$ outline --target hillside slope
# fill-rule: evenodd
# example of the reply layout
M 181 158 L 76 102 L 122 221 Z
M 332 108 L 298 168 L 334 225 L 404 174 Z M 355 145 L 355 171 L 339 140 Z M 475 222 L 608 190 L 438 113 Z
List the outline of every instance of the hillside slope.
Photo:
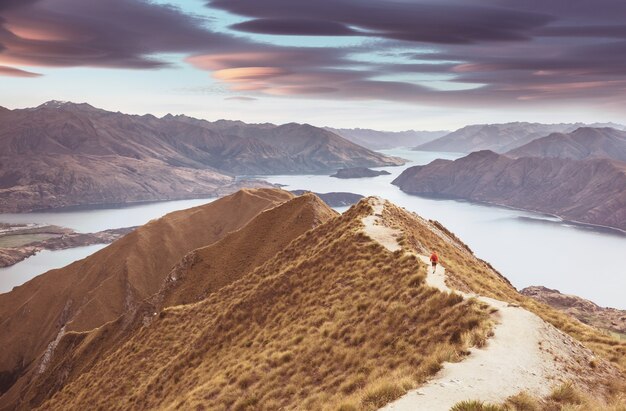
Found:
M 557 133 L 535 140 L 525 145 L 508 152 L 507 155 L 513 157 L 536 157 L 567 158 L 581 160 L 591 158 L 608 158 L 626 163 L 626 132 L 610 128 L 594 128 L 584 127 L 567 134 Z
M 375 130 L 358 128 L 352 129 L 339 129 L 327 127 L 326 129 L 358 145 L 374 150 L 379 150 L 396 148 L 401 147 L 412 147 L 432 141 L 449 133 L 449 131 L 425 131 L 409 130 L 396 132 Z
M 213 123 L 184 116 L 167 116 L 160 118 L 149 115 L 140 116 L 109 112 L 87 105 L 51 101 L 35 108 L 0 111 L 0 212 L 53 208 L 73 205 L 114 203 L 206 197 L 231 192 L 240 187 L 268 186 L 257 181 L 236 180 L 233 175 L 328 172 L 343 167 L 400 165 L 403 160 L 385 156 L 354 144 L 326 130 L 304 124 L 260 125 L 223 121 Z
M 232 232 L 213 244 L 195 250 L 186 255 L 163 280 L 158 291 L 144 300 L 128 308 L 116 319 L 90 331 L 80 332 L 68 332 L 59 339 L 54 355 L 44 368 L 35 375 L 28 375 L 1 399 L 0 403 L 14 404 L 18 403 L 25 408 L 32 408 L 64 385 L 69 383 L 103 357 L 129 338 L 158 312 L 167 307 L 200 301 L 221 288 L 235 281 L 265 262 L 287 246 L 293 240 L 308 230 L 338 215 L 311 193 L 287 201 L 260 213 L 241 229 Z
M 467 199 L 553 214 L 568 220 L 611 227 L 626 230 L 626 166 L 622 163 L 601 159 L 578 161 L 566 159 L 544 158 L 525 158 L 514 159 L 488 151 L 480 151 L 454 161 L 437 160 L 427 165 L 408 168 L 392 182 L 408 194 L 413 194 Z
M 79 409 L 84 407 L 114 409 L 196 408 L 217 409 L 377 409 L 419 385 L 439 371 L 445 361 L 463 361 L 468 356 L 468 346 L 488 344 L 489 328 L 499 317 L 486 303 L 441 291 L 426 284 L 426 268 L 417 256 L 437 248 L 445 262 L 449 286 L 521 306 L 591 346 L 597 353 L 626 367 L 626 346 L 517 293 L 503 277 L 475 257 L 465 245 L 436 222 L 429 222 L 392 205 L 377 206 L 368 198 L 340 216 L 331 219 L 297 237 L 282 250 L 247 273 L 220 284 L 219 273 L 228 266 L 195 265 L 183 260 L 173 273 L 178 280 L 190 272 L 204 283 L 218 285 L 208 293 L 192 289 L 191 294 L 207 298 L 190 304 L 172 306 L 159 312 L 145 311 L 138 319 L 142 327 L 115 344 L 115 350 L 95 359 L 58 392 L 44 390 L 39 399 L 55 394 L 42 405 L 42 409 Z M 623 377 L 607 362 L 599 358 L 592 365 L 584 362 L 573 365 L 586 389 L 596 389 L 601 396 L 608 377 L 616 381 Z M 103 329 L 67 336 L 59 353 L 68 353 L 76 364 L 110 333 Z M 232 242 L 247 248 L 244 239 L 251 235 L 256 242 L 258 230 L 243 229 L 206 249 Z M 287 206 L 288 202 L 258 217 Z M 397 242 L 390 252 L 387 242 Z M 68 371 L 59 364 L 58 373 Z M 123 316 L 115 322 L 123 326 Z M 571 337 L 562 336 L 573 345 Z
M 468 153 L 483 150 L 489 150 L 499 153 L 504 153 L 552 133 L 569 133 L 585 125 L 581 123 L 569 124 L 549 124 L 518 122 L 499 124 L 480 124 L 467 126 L 432 141 L 416 147 L 415 150 L 434 151 L 442 151 Z M 602 124 L 594 124 L 589 127 L 616 127 L 623 128 L 624 126 L 613 124 L 608 125 Z
M 54 347 L 65 333 L 87 331 L 113 320 L 159 290 L 173 266 L 190 251 L 214 243 L 229 233 L 242 227 L 260 212 L 293 198 L 293 194 L 277 189 L 244 190 L 206 205 L 172 213 L 141 227 L 97 253 L 63 268 L 47 272 L 5 294 L 0 294 L 0 332 L 3 349 L 0 353 L 0 393 L 8 390 L 20 376 L 50 360 L 50 355 L 43 355 L 45 351 L 53 352 Z
M 472 301 L 463 302 L 425 286 L 423 268 L 416 258 L 391 253 L 363 233 L 361 219 L 372 209 L 364 202 L 342 215 L 305 233 L 257 269 L 213 293 L 198 303 L 167 308 L 125 343 L 57 393 L 43 408 L 81 408 L 89 403 L 91 407 L 147 409 L 176 407 L 186 409 L 202 406 L 208 409 L 244 409 L 248 406 L 264 409 L 294 408 L 315 409 L 332 406 L 389 381 L 389 374 L 406 379 L 411 386 L 413 375 L 427 376 L 435 371 L 442 360 L 463 351 L 466 342 L 459 336 L 481 330 L 489 315 Z M 362 400 L 367 409 L 387 400 L 374 395 Z

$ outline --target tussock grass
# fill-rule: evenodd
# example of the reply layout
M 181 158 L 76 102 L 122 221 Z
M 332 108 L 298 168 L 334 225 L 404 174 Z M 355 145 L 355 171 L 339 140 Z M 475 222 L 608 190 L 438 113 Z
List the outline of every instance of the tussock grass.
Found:
M 452 407 L 450 411 L 507 411 L 507 408 L 498 405 L 488 404 L 481 401 L 471 400 L 463 401 L 456 404 Z
M 566 382 L 553 388 L 552 392 L 545 398 L 536 398 L 525 392 L 509 397 L 504 404 L 486 404 L 481 401 L 476 400 L 459 402 L 452 408 L 452 411 L 626 411 L 626 391 L 621 387 L 620 391 L 613 393 L 610 397 L 605 400 L 601 400 L 592 396 L 584 392 L 570 382 Z
M 509 281 L 485 262 L 476 258 L 468 247 L 438 222 L 424 220 L 416 216 L 412 216 L 393 205 L 388 205 L 383 212 L 386 221 L 403 232 L 403 248 L 421 254 L 429 254 L 431 250 L 438 250 L 442 263 L 446 267 L 447 283 L 451 288 L 474 293 L 516 304 L 536 314 L 557 328 L 583 343 L 600 357 L 618 367 L 622 373 L 626 374 L 626 342 L 607 333 L 589 326 L 568 315 L 520 294 L 512 286 Z M 590 370 L 596 367 L 597 363 L 590 364 Z M 420 222 L 416 225 L 416 219 Z
M 43 406 L 55 409 L 71 408 L 146 409 L 172 408 L 183 409 L 241 409 L 374 410 L 412 389 L 440 370 L 443 362 L 461 360 L 472 342 L 480 340 L 490 327 L 490 313 L 479 303 L 433 289 L 424 285 L 425 268 L 416 257 L 400 253 L 391 253 L 362 233 L 360 219 L 370 208 L 363 202 L 342 215 L 304 234 L 257 269 L 199 302 L 167 309 L 165 315 L 137 333 L 132 339 L 65 388 Z M 133 382 L 122 390 L 120 380 Z

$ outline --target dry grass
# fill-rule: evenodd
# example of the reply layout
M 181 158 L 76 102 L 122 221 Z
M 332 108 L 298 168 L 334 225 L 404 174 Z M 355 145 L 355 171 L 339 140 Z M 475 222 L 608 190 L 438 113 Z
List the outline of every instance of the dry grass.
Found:
M 395 206 L 391 205 L 385 208 L 385 220 L 405 233 L 401 242 L 404 248 L 423 254 L 428 254 L 432 250 L 438 250 L 442 263 L 446 268 L 448 286 L 466 292 L 472 292 L 499 300 L 517 304 L 534 313 L 557 328 L 583 343 L 601 357 L 617 366 L 622 373 L 626 373 L 626 341 L 618 339 L 603 331 L 589 326 L 568 315 L 520 294 L 511 286 L 510 282 L 488 264 L 476 258 L 467 246 L 437 222 L 423 220 L 417 216 L 413 217 Z M 415 217 L 422 222 L 415 225 Z
M 450 411 L 507 411 L 507 408 L 502 406 L 485 403 L 481 401 L 471 400 L 467 401 L 463 401 L 456 404 L 452 407 Z
M 566 382 L 558 386 L 554 387 L 551 393 L 548 397 L 542 399 L 533 397 L 527 393 L 523 392 L 511 397 L 503 404 L 497 405 L 485 404 L 479 401 L 466 401 L 456 404 L 451 411 L 626 411 L 626 392 L 623 390 L 613 393 L 606 401 L 601 401 L 585 393 L 570 382 Z
M 462 358 L 469 342 L 483 340 L 490 323 L 488 310 L 477 302 L 441 292 L 424 285 L 425 267 L 412 255 L 389 252 L 360 232 L 360 218 L 370 207 L 361 203 L 343 215 L 302 235 L 281 252 L 256 270 L 198 303 L 166 309 L 152 325 L 141 330 L 128 342 L 56 395 L 44 408 L 171 409 L 245 409 L 373 410 L 397 398 L 438 371 L 444 361 L 456 361 Z

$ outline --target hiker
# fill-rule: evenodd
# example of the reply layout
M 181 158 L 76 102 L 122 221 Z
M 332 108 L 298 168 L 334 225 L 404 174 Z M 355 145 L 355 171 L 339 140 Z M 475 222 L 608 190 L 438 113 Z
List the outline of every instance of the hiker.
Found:
M 439 259 L 439 258 L 436 251 L 433 251 L 430 257 L 430 261 L 432 265 L 433 269 L 433 274 L 436 270 L 436 267 L 438 263 Z

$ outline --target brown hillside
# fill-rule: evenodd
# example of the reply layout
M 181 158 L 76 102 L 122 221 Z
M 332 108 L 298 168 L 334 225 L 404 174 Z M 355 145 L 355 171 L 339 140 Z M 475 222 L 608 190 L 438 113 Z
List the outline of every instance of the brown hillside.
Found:
M 391 226 L 399 228 L 404 234 L 402 241 L 403 246 L 422 254 L 430 250 L 438 250 L 443 257 L 442 265 L 445 264 L 449 285 L 453 288 L 467 292 L 471 292 L 519 305 L 534 313 L 557 328 L 581 342 L 605 359 L 614 364 L 626 375 L 626 343 L 608 335 L 605 331 L 586 325 L 564 313 L 519 293 L 506 278 L 492 268 L 490 264 L 475 257 L 468 247 L 436 221 L 427 221 L 414 214 L 410 215 L 405 211 L 395 206 L 385 207 L 384 216 Z
M 142 329 L 43 404 L 42 409 L 71 409 L 89 407 L 108 409 L 308 409 L 376 409 L 416 386 L 440 369 L 442 361 L 462 359 L 468 344 L 484 344 L 489 318 L 486 306 L 476 300 L 448 294 L 424 285 L 425 269 L 411 252 L 423 253 L 436 247 L 449 270 L 450 280 L 461 289 L 472 290 L 525 306 L 591 346 L 608 359 L 624 366 L 626 346 L 521 295 L 485 263 L 475 258 L 469 249 L 437 223 L 429 222 L 387 203 L 382 213 L 384 224 L 402 230 L 400 241 L 403 249 L 392 253 L 363 233 L 362 218 L 374 212 L 365 200 L 342 215 L 305 233 L 272 258 L 254 270 L 196 303 L 171 307 L 151 316 Z M 600 382 L 593 367 L 608 369 L 599 362 L 579 365 L 587 370 L 582 378 L 592 386 Z
M 239 277 L 221 278 L 221 271 L 229 268 L 224 258 L 212 274 L 209 260 L 192 275 L 208 284 L 208 288 L 187 288 L 193 296 L 203 297 L 215 278 L 224 285 L 199 302 L 166 308 L 161 311 L 141 311 L 133 318 L 122 317 L 92 332 L 69 333 L 60 341 L 56 357 L 26 397 L 35 404 L 45 400 L 41 409 L 300 409 L 376 409 L 418 385 L 439 370 L 443 361 L 463 359 L 469 344 L 483 345 L 489 328 L 491 309 L 477 300 L 443 292 L 425 285 L 425 268 L 414 255 L 437 249 L 446 267 L 451 286 L 524 306 L 584 343 L 605 358 L 626 370 L 626 345 L 522 295 L 486 263 L 477 259 L 463 243 L 436 222 L 428 222 L 386 202 L 382 215 L 382 224 L 401 230 L 401 250 L 392 253 L 364 233 L 362 219 L 374 212 L 366 199 L 339 217 L 334 218 L 292 240 L 284 249 L 264 262 L 252 255 L 259 266 Z M 235 254 L 234 244 L 252 250 L 243 240 L 249 235 L 258 242 L 260 233 L 251 226 L 257 222 L 261 228 L 282 207 L 287 212 L 293 200 L 258 216 L 242 229 L 210 247 L 203 248 L 205 258 L 218 257 L 220 248 Z M 598 370 L 612 369 L 603 360 L 595 360 L 577 365 L 585 370 L 580 378 L 591 387 L 605 382 L 598 379 Z M 174 272 L 178 278 L 185 278 L 186 266 L 194 273 L 194 265 L 179 264 Z M 135 320 L 141 327 L 130 326 L 128 334 L 117 332 Z M 103 353 L 98 350 L 112 342 L 113 350 Z M 58 382 L 70 373 L 67 386 Z
M 206 298 L 209 294 L 238 279 L 262 264 L 281 250 L 291 241 L 310 229 L 338 215 L 314 195 L 306 194 L 283 203 L 258 215 L 243 228 L 233 232 L 214 244 L 194 251 L 185 256 L 168 277 L 160 291 L 126 312 L 117 319 L 89 332 L 69 332 L 61 338 L 49 365 L 43 373 L 30 378 L 19 388 L 19 408 L 30 409 L 87 370 L 107 353 L 128 339 L 156 313 L 168 306 L 191 302 Z M 14 407 L 15 395 L 11 399 L 3 398 L 6 404 Z
M 88 331 L 114 319 L 160 289 L 163 281 L 174 265 L 186 254 L 195 249 L 215 242 L 230 232 L 240 228 L 262 211 L 293 198 L 292 194 L 278 189 L 261 189 L 257 190 L 244 190 L 206 205 L 173 213 L 147 224 L 91 256 L 61 269 L 50 271 L 5 294 L 0 294 L 0 333 L 4 349 L 0 353 L 0 387 L 4 393 L 27 370 L 39 367 L 42 361 L 47 362 L 50 356 L 42 356 L 47 347 L 53 353 L 54 345 L 47 345 L 54 340 L 58 341 L 64 333 L 72 331 Z
M 233 233 L 216 243 L 196 250 L 187 255 L 177 267 L 168 276 L 165 290 L 162 290 L 163 300 L 161 306 L 166 307 L 200 301 L 213 292 L 232 282 L 263 263 L 287 246 L 291 241 L 310 229 L 339 215 L 313 194 L 304 194 L 277 207 L 263 212 L 243 228 Z
M 42 406 L 47 409 L 98 407 L 113 409 L 197 408 L 208 409 L 296 409 L 338 408 L 341 403 L 358 403 L 360 408 L 373 409 L 382 405 L 437 371 L 442 361 L 460 359 L 470 341 L 481 341 L 489 317 L 479 303 L 437 291 L 424 284 L 424 268 L 414 256 L 390 252 L 362 232 L 361 218 L 372 211 L 365 201 L 346 213 L 302 235 L 265 264 L 198 303 L 168 308 L 117 350 L 99 362 Z

